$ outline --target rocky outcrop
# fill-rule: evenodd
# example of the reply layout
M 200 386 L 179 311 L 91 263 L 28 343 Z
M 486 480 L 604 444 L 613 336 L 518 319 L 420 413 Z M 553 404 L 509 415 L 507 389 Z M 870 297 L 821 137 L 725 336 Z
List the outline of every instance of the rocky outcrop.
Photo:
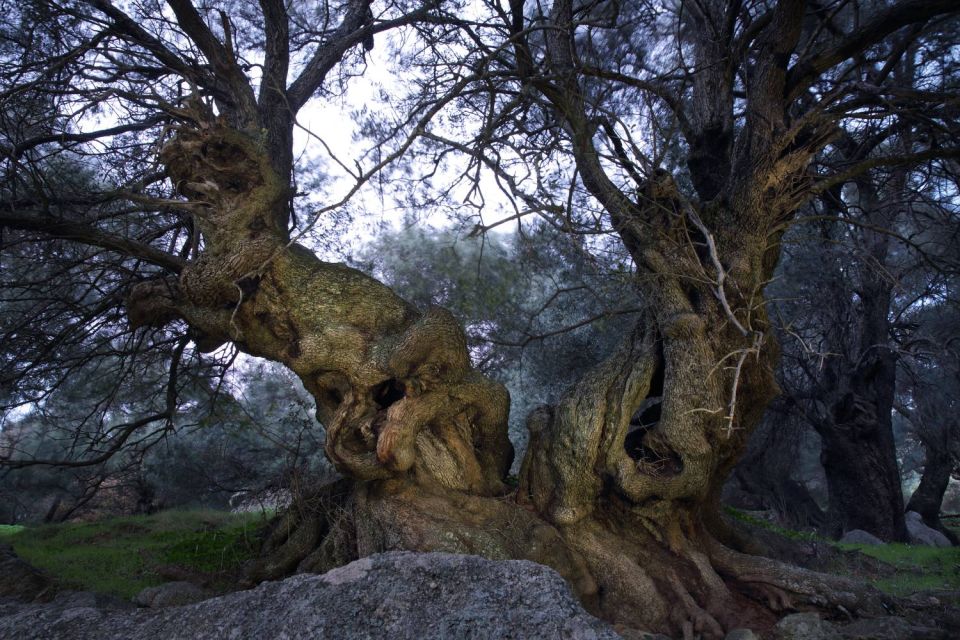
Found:
M 781 619 L 774 627 L 771 634 L 772 638 L 776 640 L 842 640 L 841 636 L 831 624 L 821 619 L 818 613 L 807 612 L 788 615 Z
M 956 637 L 955 628 L 948 629 L 917 622 L 911 622 L 901 617 L 893 616 L 860 619 L 844 624 L 833 623 L 822 620 L 817 613 L 808 612 L 788 615 L 781 619 L 768 636 L 773 640 L 951 640 Z
M 861 619 L 840 627 L 839 630 L 844 640 L 949 640 L 956 637 L 952 630 L 912 623 L 903 618 L 894 616 L 878 618 Z
M 287 507 L 293 502 L 293 497 L 290 491 L 286 489 L 269 489 L 261 491 L 243 491 L 235 493 L 229 498 L 229 504 L 232 513 L 266 513 L 275 512 Z
M 210 598 L 215 595 L 208 590 L 186 581 L 176 581 L 164 583 L 158 586 L 144 588 L 132 601 L 140 606 L 157 608 L 163 607 L 179 606 L 196 603 Z
M 492 561 L 477 557 L 451 554 L 395 552 L 366 557 L 322 575 L 305 574 L 187 606 L 126 612 L 81 606 L 67 609 L 31 604 L 0 603 L 0 637 L 24 640 L 67 637 L 77 640 L 124 638 L 129 640 L 279 638 L 335 638 L 346 640 L 375 637 L 426 639 L 432 638 L 511 639 L 562 638 L 573 640 L 613 640 L 619 637 L 609 626 L 586 613 L 559 574 L 544 566 L 526 561 Z

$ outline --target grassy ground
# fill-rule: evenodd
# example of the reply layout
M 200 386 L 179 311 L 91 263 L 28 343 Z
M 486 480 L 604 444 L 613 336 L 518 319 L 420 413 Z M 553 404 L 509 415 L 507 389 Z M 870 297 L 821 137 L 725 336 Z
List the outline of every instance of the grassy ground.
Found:
M 113 518 L 93 523 L 71 523 L 23 528 L 10 526 L 0 527 L 0 541 L 10 542 L 22 558 L 57 577 L 65 587 L 102 592 L 130 598 L 146 587 L 156 585 L 172 578 L 201 577 L 216 590 L 229 590 L 241 565 L 255 554 L 255 533 L 262 520 L 260 515 L 238 515 L 214 511 L 168 511 L 148 516 Z
M 819 541 L 828 543 L 842 550 L 857 551 L 886 563 L 895 569 L 895 573 L 888 577 L 882 577 L 871 580 L 877 588 L 893 595 L 904 596 L 923 591 L 960 591 L 960 547 L 941 548 L 900 544 L 867 545 L 857 544 L 842 544 L 827 540 L 809 532 L 798 532 L 782 528 L 764 520 L 728 507 L 727 512 L 734 517 L 750 524 L 763 527 L 797 541 Z
M 890 577 L 877 580 L 874 584 L 882 590 L 895 595 L 908 595 L 921 591 L 960 591 L 960 547 L 941 548 L 900 544 L 865 545 L 836 544 L 842 549 L 854 549 L 891 565 L 896 569 L 896 574 Z
M 156 585 L 170 579 L 200 578 L 217 590 L 228 590 L 235 582 L 241 565 L 255 554 L 255 534 L 264 517 L 252 514 L 237 515 L 215 511 L 168 511 L 148 516 L 113 518 L 94 523 L 72 523 L 31 527 L 0 525 L 0 541 L 11 543 L 22 558 L 58 577 L 65 587 L 109 593 L 130 599 L 145 587 Z M 877 587 L 892 594 L 907 595 L 921 591 L 960 591 L 960 548 L 938 548 L 897 544 L 875 545 L 835 545 L 842 549 L 859 551 L 893 566 L 897 573 L 874 580 Z M 732 509 L 730 515 L 798 540 L 817 540 L 813 534 L 789 531 Z

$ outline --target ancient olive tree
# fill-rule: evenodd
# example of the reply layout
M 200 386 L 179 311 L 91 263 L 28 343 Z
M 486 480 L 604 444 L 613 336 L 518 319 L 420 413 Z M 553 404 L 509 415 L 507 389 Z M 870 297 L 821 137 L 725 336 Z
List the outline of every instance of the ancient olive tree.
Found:
M 891 102 L 907 101 L 926 127 L 952 129 L 939 86 L 902 89 L 892 73 L 914 42 L 946 36 L 954 3 L 943 0 L 825 6 L 801 0 L 624 5 L 620 3 L 487 4 L 329 2 L 306 8 L 276 0 L 196 6 L 188 0 L 118 3 L 91 1 L 26 3 L 5 13 L 21 27 L 9 29 L 2 92 L 6 100 L 50 101 L 60 114 L 3 141 L 7 177 L 0 223 L 14 238 L 70 240 L 125 257 L 115 268 L 127 277 L 123 305 L 131 325 L 177 332 L 202 353 L 227 345 L 287 365 L 313 395 L 326 433 L 326 454 L 346 479 L 318 491 L 275 523 L 251 577 L 261 579 L 300 570 L 321 570 L 365 554 L 390 549 L 441 550 L 536 560 L 559 570 L 591 610 L 623 626 L 716 637 L 735 626 L 770 624 L 776 610 L 800 605 L 859 612 L 879 607 L 874 593 L 847 580 L 801 571 L 750 555 L 717 516 L 719 489 L 770 398 L 777 393 L 772 371 L 777 354 L 761 294 L 779 257 L 779 238 L 797 208 L 814 194 L 874 166 L 939 158 L 956 152 L 918 134 L 913 149 L 872 156 L 829 176 L 810 171 L 811 161 L 857 113 L 898 119 L 907 109 L 890 109 Z M 511 197 L 563 230 L 583 230 L 576 218 L 582 205 L 600 231 L 612 231 L 631 255 L 645 312 L 620 349 L 553 405 L 529 416 L 530 442 L 515 493 L 504 482 L 514 454 L 506 433 L 509 398 L 504 387 L 473 370 L 462 328 L 443 308 L 416 309 L 379 282 L 352 268 L 319 260 L 290 233 L 296 205 L 292 143 L 297 114 L 310 99 L 360 71 L 375 34 L 406 24 L 420 40 L 412 61 L 426 63 L 410 86 L 423 89 L 393 131 L 406 136 L 374 169 L 397 157 L 417 140 L 464 154 L 494 175 Z M 23 178 L 59 153 L 86 151 L 91 145 L 115 155 L 97 194 L 57 199 Z M 449 106 L 456 110 L 459 128 L 436 126 Z M 116 121 L 92 128 L 100 109 Z M 153 219 L 155 226 L 126 224 L 130 217 Z M 552 161 L 551 175 L 532 175 Z M 529 180 L 516 170 L 529 160 Z
M 505 150 L 535 157 L 534 148 L 499 142 L 526 137 L 569 157 L 576 169 L 570 199 L 601 214 L 634 258 L 639 292 L 648 312 L 621 352 L 571 390 L 563 401 L 530 417 L 531 445 L 523 467 L 518 498 L 554 524 L 597 579 L 602 613 L 621 622 L 692 628 L 714 634 L 748 610 L 737 594 L 770 597 L 770 605 L 849 598 L 844 606 L 861 606 L 853 594 L 730 550 L 740 545 L 716 518 L 718 489 L 776 388 L 772 373 L 778 350 L 762 296 L 779 257 L 783 233 L 801 207 L 820 194 L 849 185 L 877 167 L 908 167 L 956 156 L 955 60 L 943 46 L 951 38 L 953 3 L 918 2 L 823 5 L 789 1 L 766 4 L 713 2 L 683 3 L 677 8 L 558 1 L 543 10 L 516 3 L 500 14 L 505 50 L 496 61 L 512 71 L 512 91 L 499 86 L 474 102 L 485 126 L 471 148 L 477 163 L 502 172 Z M 852 420 L 883 419 L 881 403 L 869 389 L 837 399 L 838 410 Z M 576 213 L 551 207 L 550 194 L 510 184 L 527 205 L 536 199 L 542 212 L 558 226 L 577 231 Z M 864 144 L 839 164 L 819 161 L 847 141 L 849 131 L 863 134 Z M 887 349 L 866 348 L 867 366 L 889 357 Z M 882 227 L 870 237 L 871 249 L 886 250 Z M 886 318 L 871 318 L 880 327 L 864 339 L 878 344 Z M 901 198 L 877 209 L 890 216 Z

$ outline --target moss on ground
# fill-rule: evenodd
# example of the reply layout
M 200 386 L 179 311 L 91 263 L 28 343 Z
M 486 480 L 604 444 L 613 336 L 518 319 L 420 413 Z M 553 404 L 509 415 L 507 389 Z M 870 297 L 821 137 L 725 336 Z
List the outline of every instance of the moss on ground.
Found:
M 245 514 L 238 515 L 215 511 L 167 511 L 148 516 L 136 516 L 107 519 L 93 523 L 66 523 L 23 528 L 18 531 L 0 531 L 21 557 L 56 577 L 65 587 L 102 592 L 130 598 L 144 588 L 165 582 L 164 576 L 195 576 L 204 578 L 214 590 L 229 590 L 235 582 L 242 564 L 256 554 L 256 533 L 263 520 L 259 515 Z
M 765 519 L 754 516 L 749 513 L 727 506 L 724 507 L 725 512 L 734 518 L 748 524 L 761 527 L 775 532 L 791 540 L 810 541 L 821 540 L 821 538 L 815 534 L 810 532 L 793 530 L 782 527 Z

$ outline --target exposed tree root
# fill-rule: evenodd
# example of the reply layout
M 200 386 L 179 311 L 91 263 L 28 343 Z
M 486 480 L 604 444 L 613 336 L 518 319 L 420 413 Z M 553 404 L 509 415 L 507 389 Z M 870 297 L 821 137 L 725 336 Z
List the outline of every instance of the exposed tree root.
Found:
M 355 527 L 353 520 L 354 482 L 344 479 L 324 486 L 309 496 L 300 496 L 291 507 L 274 519 L 265 531 L 259 557 L 247 569 L 247 583 L 252 584 L 281 578 L 296 572 L 322 573 L 358 558 L 356 550 Z
M 774 606 L 785 609 L 814 608 L 831 614 L 881 615 L 889 611 L 895 599 L 862 581 L 808 570 L 763 557 L 748 555 L 734 551 L 707 537 L 706 541 L 711 562 L 723 576 L 744 586 L 747 591 L 764 598 Z

